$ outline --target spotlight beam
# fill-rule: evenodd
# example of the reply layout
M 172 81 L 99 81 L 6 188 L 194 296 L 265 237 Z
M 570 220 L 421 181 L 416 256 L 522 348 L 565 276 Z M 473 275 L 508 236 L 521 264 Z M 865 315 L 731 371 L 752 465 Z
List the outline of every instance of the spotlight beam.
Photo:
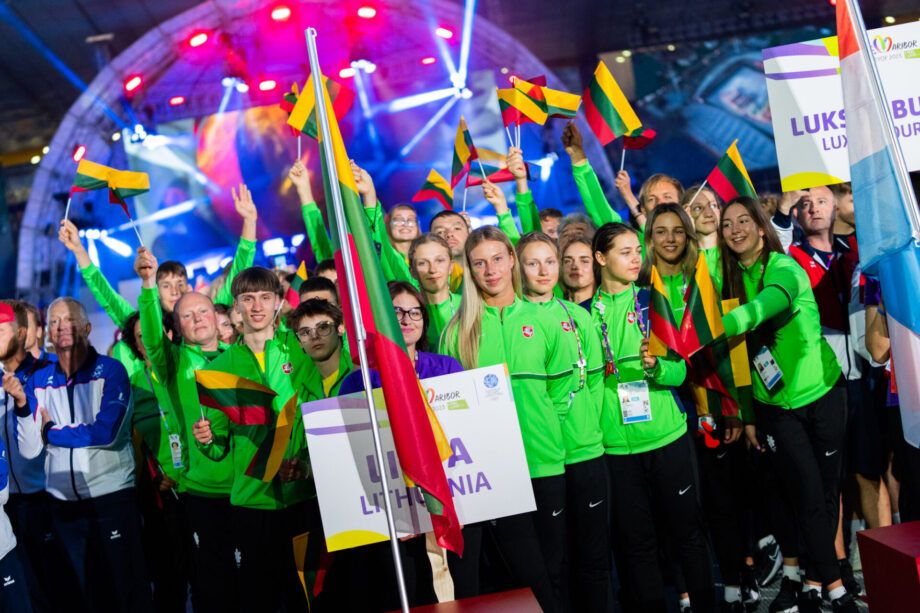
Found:
M 6 2 L 0 2 L 0 21 L 4 21 L 18 31 L 25 41 L 40 53 L 48 62 L 55 69 L 72 85 L 82 93 L 88 90 L 88 85 L 61 60 L 21 18 L 10 7 Z M 100 106 L 107 116 L 122 128 L 128 127 L 126 123 L 104 102 L 98 96 L 94 96 L 94 102 Z
M 461 98 L 454 96 L 445 103 L 431 118 L 422 128 L 400 151 L 400 158 L 406 157 L 415 147 L 431 130 L 456 103 Z
M 198 201 L 194 199 L 190 199 L 181 203 L 165 208 L 146 216 L 122 224 L 114 228 L 107 230 L 107 233 L 119 232 L 134 227 L 149 223 L 160 221 L 181 215 L 194 209 L 197 205 Z
M 375 153 L 375 157 L 381 157 L 381 150 L 380 139 L 375 125 L 372 120 L 373 112 L 370 105 L 366 80 L 368 77 L 366 72 L 362 70 L 357 70 L 354 78 L 355 88 L 365 121 L 367 128 L 369 137 Z
M 457 88 L 452 87 L 416 94 L 394 99 L 383 105 L 383 110 L 389 113 L 394 113 L 414 108 L 439 100 L 453 96 L 457 92 Z M 378 111 L 381 110 L 378 106 Z
M 464 6 L 463 23 L 459 62 L 459 69 L 458 73 L 462 82 L 461 88 L 465 86 L 468 75 L 468 69 L 473 26 L 473 17 L 475 12 L 476 0 L 465 0 Z

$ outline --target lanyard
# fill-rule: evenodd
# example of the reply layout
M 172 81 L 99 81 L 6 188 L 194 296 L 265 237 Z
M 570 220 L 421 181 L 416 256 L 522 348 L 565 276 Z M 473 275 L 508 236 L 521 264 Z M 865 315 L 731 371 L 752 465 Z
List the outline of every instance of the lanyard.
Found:
M 584 388 L 586 383 L 586 367 L 587 363 L 585 357 L 579 334 L 574 321 L 568 309 L 562 300 L 555 299 L 561 305 L 567 316 L 571 329 L 575 336 L 578 355 L 578 360 L 577 364 L 579 369 L 579 384 L 577 389 L 569 392 L 569 402 L 571 406 L 576 394 Z
M 145 367 L 144 373 L 150 387 L 151 391 L 154 395 L 154 400 L 158 410 L 162 423 L 167 435 L 171 435 L 172 434 L 169 427 L 166 416 L 155 394 L 155 389 L 149 372 Z
M 617 362 L 609 336 L 609 327 L 604 317 L 606 308 L 601 299 L 599 288 L 594 299 L 595 306 L 600 316 L 600 320 L 602 347 L 605 355 L 605 377 L 613 374 L 620 382 L 620 377 L 616 362 Z M 647 336 L 647 328 L 641 310 L 635 286 L 632 286 L 634 306 L 636 317 L 636 322 L 643 336 Z

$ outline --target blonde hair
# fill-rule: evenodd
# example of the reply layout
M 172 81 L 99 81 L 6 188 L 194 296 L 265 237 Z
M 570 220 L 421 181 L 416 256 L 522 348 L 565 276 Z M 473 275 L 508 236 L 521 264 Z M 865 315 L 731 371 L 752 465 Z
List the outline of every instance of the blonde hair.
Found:
M 519 265 L 513 245 L 507 236 L 495 226 L 483 226 L 473 231 L 465 242 L 463 263 L 464 277 L 460 306 L 445 328 L 442 337 L 450 342 L 456 343 L 456 354 L 465 369 L 477 368 L 478 364 L 479 343 L 482 330 L 481 321 L 484 304 L 480 290 L 473 280 L 471 272 L 470 255 L 473 249 L 482 243 L 490 241 L 498 242 L 505 246 L 512 261 L 512 283 L 516 295 L 521 296 L 521 277 Z
M 682 256 L 681 267 L 683 273 L 688 280 L 694 275 L 698 258 L 698 238 L 691 219 L 686 211 L 682 206 L 672 203 L 659 204 L 648 216 L 645 229 L 645 257 L 642 262 L 637 284 L 642 287 L 649 286 L 651 277 L 651 269 L 658 263 L 653 244 L 654 237 L 653 232 L 654 225 L 658 218 L 669 213 L 677 215 L 686 234 L 686 246 Z

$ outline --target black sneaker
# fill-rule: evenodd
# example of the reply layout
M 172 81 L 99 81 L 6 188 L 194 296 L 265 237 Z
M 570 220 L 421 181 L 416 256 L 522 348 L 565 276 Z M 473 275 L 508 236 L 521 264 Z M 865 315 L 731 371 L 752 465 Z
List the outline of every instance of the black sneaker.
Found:
M 852 594 L 854 597 L 859 595 L 861 592 L 861 587 L 854 575 L 854 572 L 848 559 L 837 560 L 840 571 L 841 579 L 848 593 Z
M 839 612 L 846 613 L 855 613 L 859 610 L 856 601 L 856 596 L 849 592 L 847 594 L 831 602 L 832 609 L 835 613 Z
M 761 548 L 758 548 L 754 555 L 755 565 L 755 576 L 759 585 L 763 587 L 769 586 L 778 576 L 782 565 L 782 555 L 778 543 L 772 538 L 769 543 Z
M 744 565 L 741 574 L 741 600 L 747 613 L 752 613 L 758 610 L 762 599 L 760 587 L 755 576 L 755 571 L 754 567 Z
M 769 606 L 769 613 L 798 613 L 798 598 L 802 588 L 802 582 L 792 580 L 784 576 L 782 579 L 779 592 Z
M 822 613 L 822 603 L 823 601 L 820 589 L 810 589 L 800 592 L 798 600 L 798 609 L 799 613 Z

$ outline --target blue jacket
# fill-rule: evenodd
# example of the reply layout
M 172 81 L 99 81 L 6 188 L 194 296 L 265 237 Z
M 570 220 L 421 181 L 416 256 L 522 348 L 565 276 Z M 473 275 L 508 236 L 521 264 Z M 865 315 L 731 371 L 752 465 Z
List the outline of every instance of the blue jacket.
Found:
M 27 493 L 35 493 L 45 490 L 44 461 L 43 452 L 37 457 L 29 459 L 23 457 L 19 450 L 18 437 L 18 421 L 15 412 L 15 401 L 0 387 L 0 438 L 6 447 L 9 473 L 10 494 Z M 25 358 L 14 373 L 16 377 L 25 388 L 30 377 L 41 368 L 48 364 L 47 360 L 37 359 L 27 353 Z
M 130 428 L 130 414 L 132 406 L 130 383 L 124 366 L 116 360 L 99 354 L 91 347 L 83 363 L 69 379 L 58 363 L 51 363 L 36 371 L 25 386 L 28 407 L 16 408 L 19 425 L 18 437 L 20 453 L 27 458 L 38 457 L 44 446 L 46 453 L 45 464 L 46 490 L 60 500 L 77 500 L 96 497 L 133 487 L 135 467 Z M 43 429 L 40 409 L 46 409 L 52 422 Z

